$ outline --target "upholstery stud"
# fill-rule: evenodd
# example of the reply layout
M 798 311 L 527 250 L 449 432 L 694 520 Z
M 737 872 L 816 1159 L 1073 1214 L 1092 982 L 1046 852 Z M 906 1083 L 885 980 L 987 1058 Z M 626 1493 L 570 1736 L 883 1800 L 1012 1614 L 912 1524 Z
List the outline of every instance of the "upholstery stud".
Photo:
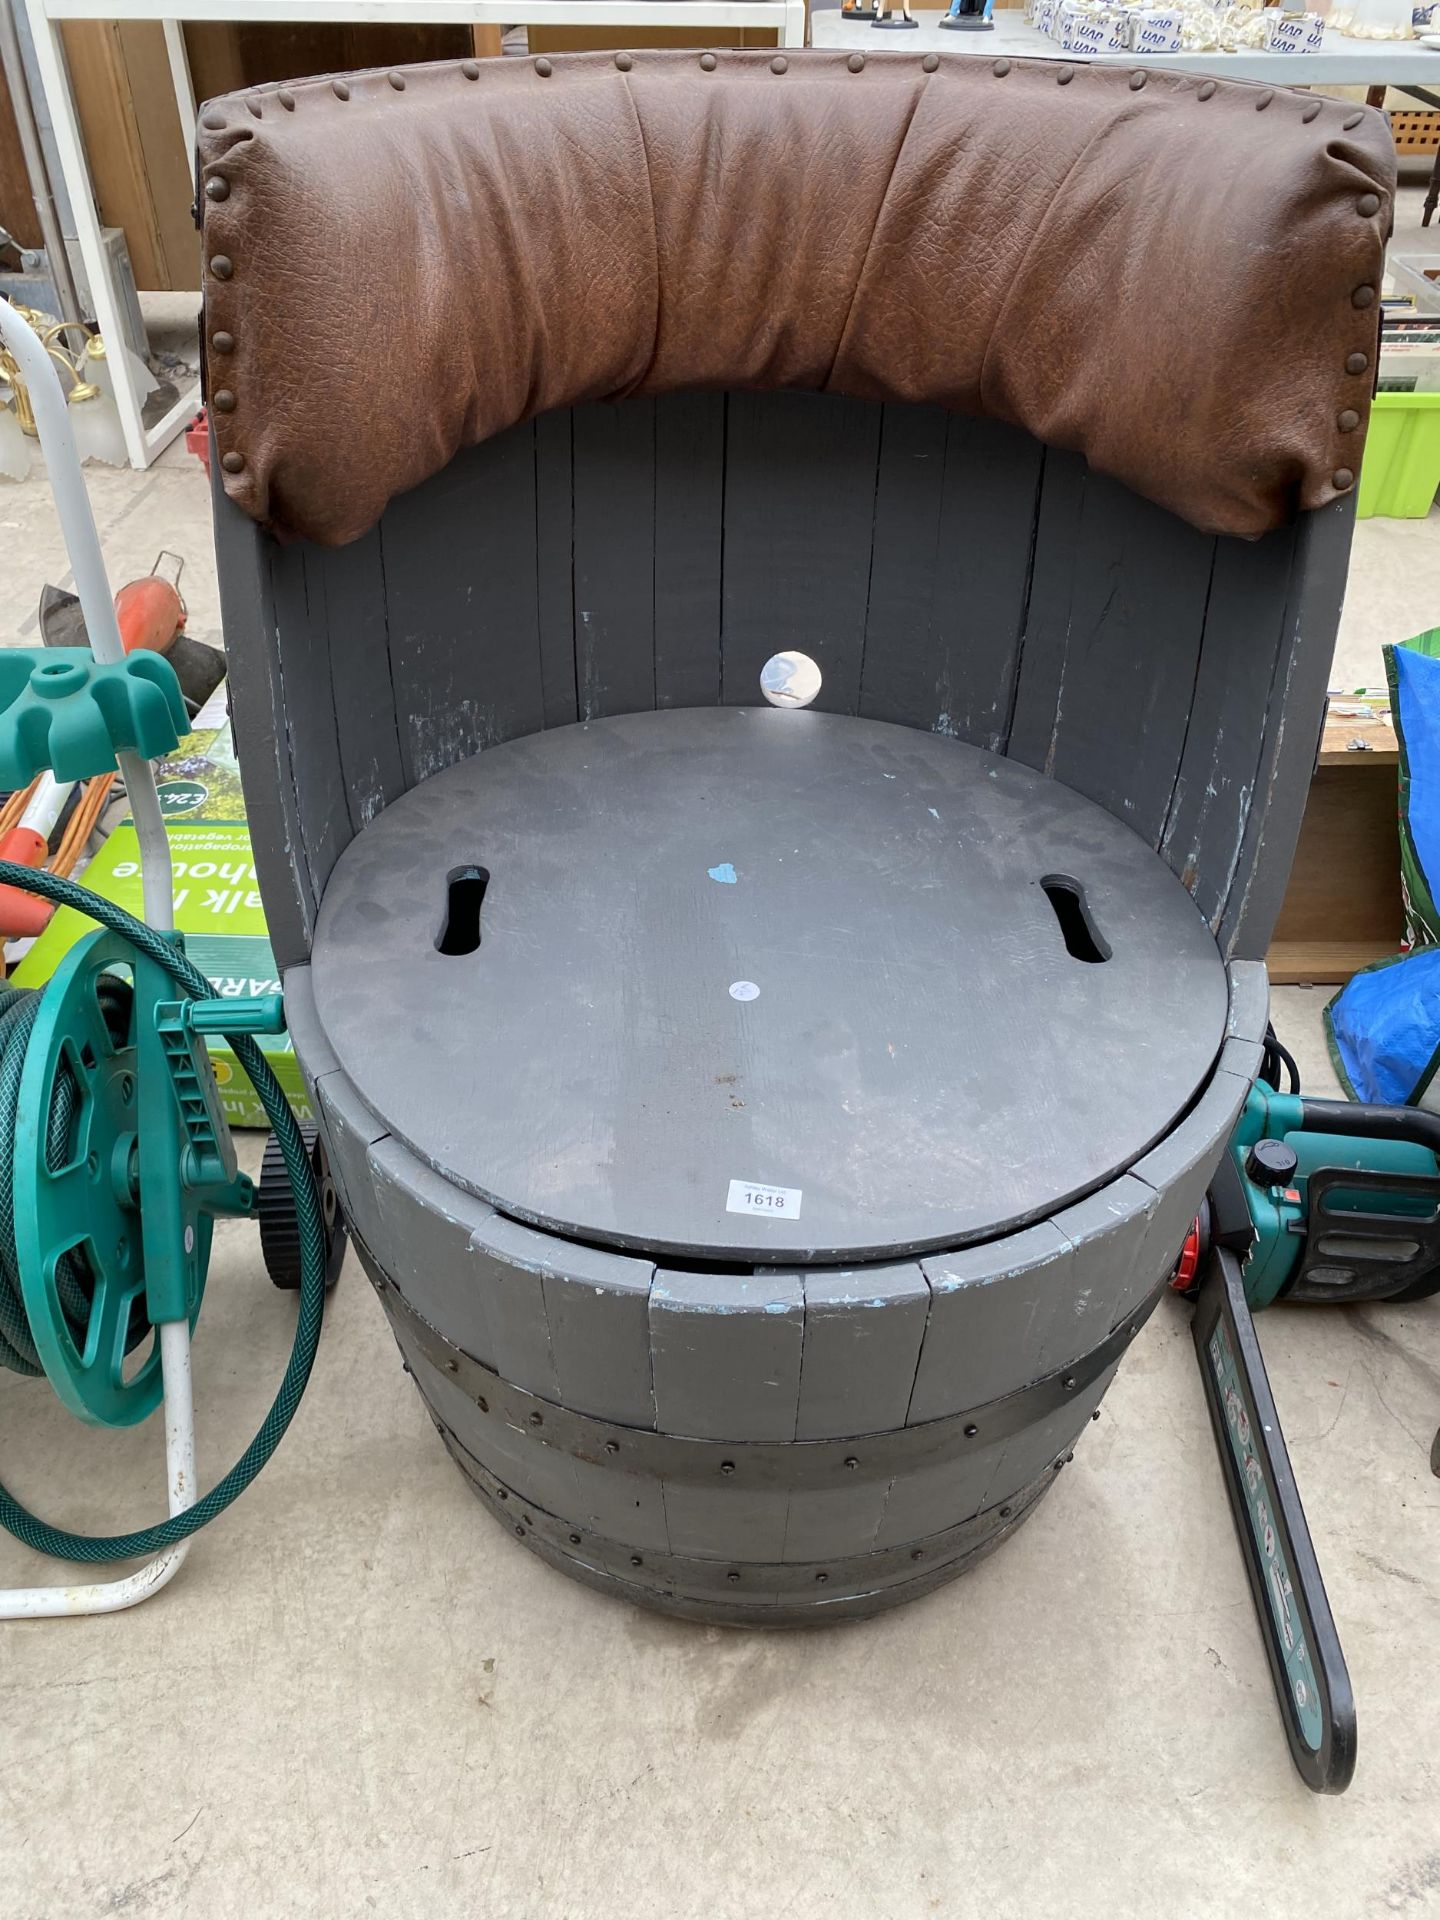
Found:
M 396 70 L 391 70 L 388 75 L 389 83 L 395 91 L 404 91 L 406 84 L 403 74 Z
M 1346 491 L 1354 485 L 1354 475 L 1351 469 L 1345 468 L 1339 468 L 1332 474 L 1332 483 L 1338 491 Z
M 865 56 L 858 52 L 850 55 L 847 61 L 847 65 L 849 72 L 857 74 L 864 70 L 865 62 Z
M 223 114 L 216 111 L 209 111 L 202 116 L 200 124 L 205 129 L 211 131 L 223 131 L 227 123 Z
M 235 411 L 236 401 L 233 391 L 222 389 L 213 394 L 211 403 L 217 412 L 228 413 Z
M 233 276 L 233 263 L 228 256 L 216 255 L 210 260 L 210 272 L 218 279 L 228 281 Z
M 554 73 L 553 64 L 549 59 L 541 57 L 535 61 L 535 73 L 542 78 L 548 78 Z
M 289 112 L 294 112 L 296 103 L 294 94 L 288 89 L 282 88 L 277 91 L 277 98 L 283 109 Z
M 466 81 L 473 81 L 478 79 L 480 74 L 480 67 L 478 62 L 473 60 L 466 60 L 461 63 L 461 72 Z
M 228 198 L 230 191 L 229 181 L 221 176 L 212 176 L 206 183 L 205 188 L 206 197 L 213 202 L 222 202 Z
M 1358 427 L 1360 418 L 1359 413 L 1353 409 L 1344 409 L 1337 416 L 1336 424 L 1339 431 L 1346 433 L 1353 431 Z
M 1347 132 L 1356 130 L 1363 122 L 1365 117 L 1364 111 L 1357 111 L 1347 116 L 1342 123 L 1342 130 Z
M 1312 101 L 1305 108 L 1301 116 L 1302 122 L 1308 124 L 1314 121 L 1319 115 L 1322 110 L 1322 104 L 1318 101 Z
M 331 82 L 334 95 L 341 101 L 348 101 L 350 97 L 350 90 L 347 84 L 342 80 L 337 79 Z
M 699 62 L 701 69 L 707 72 L 714 72 L 718 63 L 714 53 L 707 52 L 701 54 Z
M 221 465 L 225 472 L 232 474 L 238 474 L 244 471 L 246 462 L 243 455 L 234 451 L 223 454 Z
M 1138 70 L 1131 73 L 1129 80 L 1129 86 L 1131 91 L 1139 91 L 1146 85 L 1147 75 L 1144 70 Z
M 776 55 L 770 63 L 771 71 L 778 75 L 784 74 L 788 69 L 788 60 L 782 55 Z
M 1360 197 L 1356 204 L 1356 211 L 1364 218 L 1373 217 L 1380 209 L 1382 203 L 1379 195 L 1372 193 L 1366 193 Z
M 251 115 L 258 120 L 263 117 L 262 103 L 256 95 L 247 95 L 245 103 L 247 108 Z
M 223 355 L 228 355 L 234 351 L 235 343 L 234 336 L 226 331 L 218 331 L 212 336 L 211 345 L 214 352 Z
M 614 62 L 617 69 L 623 72 L 629 72 L 633 65 L 633 59 L 630 53 L 621 51 L 615 55 Z
M 929 53 L 922 59 L 922 70 L 928 73 L 934 73 L 939 67 L 939 55 L 934 53 Z
M 1274 101 L 1275 94 L 1273 89 L 1267 89 L 1257 99 L 1255 103 L 1256 111 L 1263 111 Z
M 1198 88 L 1197 97 L 1200 101 L 1207 101 L 1215 95 L 1217 83 L 1212 80 L 1207 80 Z
M 1357 351 L 1351 353 L 1346 360 L 1346 372 L 1351 375 L 1358 375 L 1363 373 L 1368 369 L 1369 363 L 1368 355 L 1362 352 Z
M 1376 296 L 1374 285 L 1362 284 L 1354 289 L 1351 296 L 1352 304 L 1356 309 L 1366 309 L 1372 305 Z
M 1074 78 L 1074 67 L 1066 65 L 1061 67 L 1056 74 L 1057 85 L 1068 85 Z
M 1004 77 L 1011 71 L 1011 62 L 1007 59 L 996 60 L 993 66 L 993 72 L 996 77 Z

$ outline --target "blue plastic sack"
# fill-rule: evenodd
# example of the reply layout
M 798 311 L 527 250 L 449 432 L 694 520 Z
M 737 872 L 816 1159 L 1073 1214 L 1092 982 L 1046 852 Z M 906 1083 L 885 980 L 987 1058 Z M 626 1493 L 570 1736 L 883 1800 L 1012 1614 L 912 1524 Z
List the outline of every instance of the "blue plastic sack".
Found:
M 1369 1103 L 1440 1106 L 1440 1085 L 1428 1099 L 1440 1057 L 1440 947 L 1430 947 L 1380 963 L 1355 974 L 1325 1011 L 1327 1034 L 1337 1074 L 1350 1098 Z
M 1440 913 L 1436 897 L 1440 874 L 1440 658 L 1436 657 L 1439 629 L 1401 645 L 1384 648 L 1393 720 L 1400 748 L 1399 802 L 1402 881 L 1408 942 L 1413 947 L 1440 943 Z
M 1336 1072 L 1350 1097 L 1368 1103 L 1420 1105 L 1440 1111 L 1440 1083 L 1430 1095 L 1440 1056 L 1440 916 L 1436 896 L 1440 873 L 1440 631 L 1440 627 L 1384 651 L 1393 720 L 1400 748 L 1399 801 L 1401 872 L 1407 938 L 1414 951 L 1357 972 L 1325 1011 L 1326 1032 Z

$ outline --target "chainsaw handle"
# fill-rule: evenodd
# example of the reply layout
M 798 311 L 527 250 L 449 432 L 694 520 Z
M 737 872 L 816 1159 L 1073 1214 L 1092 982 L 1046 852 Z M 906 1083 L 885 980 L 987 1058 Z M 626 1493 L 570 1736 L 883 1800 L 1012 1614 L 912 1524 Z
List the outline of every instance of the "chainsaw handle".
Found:
M 1408 1142 L 1429 1150 L 1440 1159 L 1440 1114 L 1412 1107 L 1320 1100 L 1304 1097 L 1301 1101 L 1304 1129 L 1317 1133 Z

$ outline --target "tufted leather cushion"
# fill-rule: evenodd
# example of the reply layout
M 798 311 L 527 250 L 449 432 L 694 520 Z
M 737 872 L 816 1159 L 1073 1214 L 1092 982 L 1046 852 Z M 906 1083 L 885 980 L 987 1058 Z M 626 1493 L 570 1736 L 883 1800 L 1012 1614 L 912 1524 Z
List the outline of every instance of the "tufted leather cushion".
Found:
M 1381 115 L 1328 99 L 1169 72 L 918 53 L 766 52 L 594 54 L 452 63 L 296 83 L 212 102 L 201 118 L 209 387 L 226 491 L 251 515 L 279 530 L 338 545 L 371 527 L 390 498 L 442 468 L 458 450 L 537 412 L 583 400 L 688 388 L 798 387 L 939 404 L 1016 423 L 1209 531 L 1256 535 L 1349 489 L 1358 473 L 1374 369 L 1383 243 L 1391 217 L 1394 153 Z

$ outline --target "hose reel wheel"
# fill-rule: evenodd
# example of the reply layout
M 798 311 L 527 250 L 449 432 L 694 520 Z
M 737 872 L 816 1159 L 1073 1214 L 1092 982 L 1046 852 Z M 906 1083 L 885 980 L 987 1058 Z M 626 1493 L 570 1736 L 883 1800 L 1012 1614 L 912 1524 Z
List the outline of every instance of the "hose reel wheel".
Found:
M 279 1140 L 273 1133 L 267 1140 L 262 1161 L 256 1208 L 263 1260 L 272 1283 L 280 1290 L 297 1291 L 302 1282 L 302 1237 L 293 1188 Z M 326 1251 L 325 1284 L 327 1291 L 335 1286 L 343 1263 L 348 1238 L 324 1142 L 315 1126 L 303 1125 L 299 1129 L 315 1178 L 321 1206 Z
M 15 1246 L 24 1303 L 37 1359 L 66 1407 L 91 1425 L 126 1426 L 141 1422 L 158 1406 L 163 1389 L 158 1341 L 137 1365 L 133 1356 L 150 1331 L 140 1178 L 142 1078 L 132 983 L 137 954 L 128 941 L 104 930 L 81 941 L 65 956 L 35 1008 L 17 1094 L 12 1181 Z M 178 1231 L 184 1248 L 184 1308 L 193 1328 L 203 1292 L 212 1232 L 211 1215 L 187 1194 Z

